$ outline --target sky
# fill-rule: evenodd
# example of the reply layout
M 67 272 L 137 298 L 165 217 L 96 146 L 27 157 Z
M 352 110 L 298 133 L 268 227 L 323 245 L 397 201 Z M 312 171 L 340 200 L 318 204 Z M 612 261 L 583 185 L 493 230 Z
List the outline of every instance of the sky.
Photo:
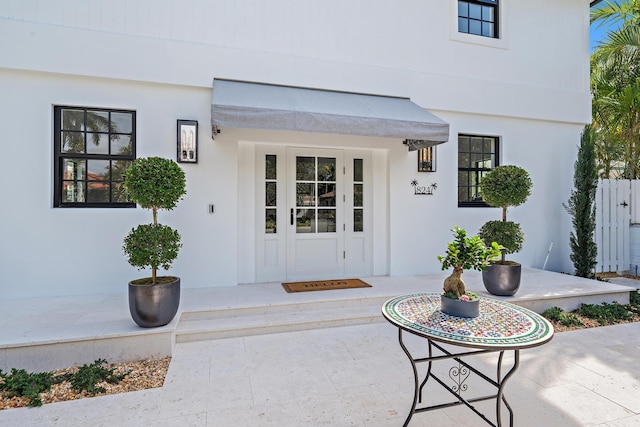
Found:
M 604 40 L 608 31 L 611 31 L 611 28 L 602 26 L 596 28 L 597 25 L 591 25 L 590 30 L 590 41 L 591 51 L 593 51 L 600 41 Z
M 606 36 L 607 32 L 613 30 L 617 25 L 613 27 L 609 26 L 600 26 L 596 25 L 591 25 L 590 30 L 590 40 L 591 52 L 598 44 L 598 42 L 602 41 Z

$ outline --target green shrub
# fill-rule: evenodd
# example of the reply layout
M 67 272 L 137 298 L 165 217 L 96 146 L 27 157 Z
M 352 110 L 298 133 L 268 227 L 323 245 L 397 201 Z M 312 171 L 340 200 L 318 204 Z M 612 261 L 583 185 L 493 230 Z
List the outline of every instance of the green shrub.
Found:
M 558 307 L 553 307 L 546 310 L 541 313 L 543 317 L 561 324 L 568 327 L 573 326 L 582 326 L 583 324 L 575 314 L 571 313 L 564 313 L 562 309 Z
M 48 391 L 54 383 L 54 378 L 52 373 L 48 372 L 34 373 L 30 373 L 23 369 L 19 369 L 12 368 L 11 373 L 1 376 L 2 380 L 0 383 L 0 391 L 6 392 L 9 397 L 24 397 L 29 399 L 28 406 L 33 407 L 42 405 L 40 393 Z
M 77 391 L 81 391 L 85 390 L 91 394 L 103 393 L 107 390 L 105 388 L 97 385 L 97 383 L 104 382 L 112 384 L 118 383 L 125 378 L 128 372 L 120 375 L 115 375 L 113 369 L 109 369 L 102 367 L 107 361 L 103 359 L 98 359 L 93 363 L 88 365 L 86 364 L 80 367 L 76 373 L 64 375 L 64 379 L 70 382 L 71 386 Z
M 631 319 L 632 315 L 625 306 L 615 303 L 611 304 L 607 303 L 603 303 L 599 305 L 588 304 L 584 304 L 575 312 L 585 317 L 592 319 L 597 320 L 600 325 L 613 324 L 619 321 L 626 321 Z

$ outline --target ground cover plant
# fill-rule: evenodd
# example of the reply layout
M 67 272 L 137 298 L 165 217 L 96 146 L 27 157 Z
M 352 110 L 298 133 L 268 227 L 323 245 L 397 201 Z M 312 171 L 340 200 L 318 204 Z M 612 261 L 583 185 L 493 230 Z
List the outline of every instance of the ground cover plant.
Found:
M 116 364 L 107 364 L 106 360 L 99 359 L 90 364 L 49 372 L 28 372 L 23 369 L 12 368 L 10 372 L 4 372 L 0 369 L 0 410 L 28 406 L 33 407 L 55 402 L 78 399 L 100 395 L 121 393 L 158 387 L 162 386 L 169 366 L 170 358 L 155 360 L 146 360 Z
M 639 291 L 634 291 L 630 293 L 630 304 L 604 303 L 596 305 L 592 304 L 582 304 L 580 308 L 567 313 L 558 307 L 553 307 L 540 313 L 546 318 L 554 324 L 554 328 L 558 331 L 569 330 L 601 326 L 640 321 L 640 295 Z

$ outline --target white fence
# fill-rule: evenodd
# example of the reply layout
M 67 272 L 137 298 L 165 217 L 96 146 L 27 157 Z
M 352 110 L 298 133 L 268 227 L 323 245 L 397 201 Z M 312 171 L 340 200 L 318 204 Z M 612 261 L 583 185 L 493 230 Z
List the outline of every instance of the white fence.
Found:
M 640 196 L 639 198 L 640 182 L 636 180 L 599 180 L 596 196 L 596 225 L 595 238 L 598 249 L 596 272 L 618 272 L 631 271 L 633 274 L 640 264 L 640 239 L 640 226 L 634 226 L 640 222 L 639 211 Z

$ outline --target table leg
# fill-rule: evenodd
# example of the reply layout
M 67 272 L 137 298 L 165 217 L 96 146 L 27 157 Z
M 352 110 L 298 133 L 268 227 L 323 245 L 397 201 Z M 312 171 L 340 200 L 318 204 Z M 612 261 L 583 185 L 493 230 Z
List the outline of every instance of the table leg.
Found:
M 422 393 L 423 389 L 427 382 L 427 381 L 431 375 L 432 364 L 433 350 L 432 341 L 428 339 L 428 360 L 429 358 L 426 376 L 420 386 L 419 391 L 419 403 L 422 403 Z
M 417 404 L 419 392 L 421 395 L 421 389 L 419 386 L 419 379 L 416 364 L 412 356 L 406 347 L 403 342 L 402 335 L 402 329 L 398 328 L 399 343 L 402 349 L 409 359 L 411 363 L 413 371 L 414 377 L 414 395 L 412 405 L 409 414 L 404 423 L 402 427 L 407 427 L 414 413 Z
M 497 381 L 499 385 L 498 392 L 496 398 L 496 409 L 497 425 L 502 426 L 501 409 L 501 404 L 503 401 L 509 412 L 510 426 L 513 426 L 514 418 L 513 411 L 504 395 L 504 389 L 507 381 L 516 371 L 519 365 L 519 351 L 517 348 L 514 352 L 514 364 L 507 374 L 501 379 L 501 370 L 504 352 L 505 351 L 501 351 L 499 357 L 497 371 Z

